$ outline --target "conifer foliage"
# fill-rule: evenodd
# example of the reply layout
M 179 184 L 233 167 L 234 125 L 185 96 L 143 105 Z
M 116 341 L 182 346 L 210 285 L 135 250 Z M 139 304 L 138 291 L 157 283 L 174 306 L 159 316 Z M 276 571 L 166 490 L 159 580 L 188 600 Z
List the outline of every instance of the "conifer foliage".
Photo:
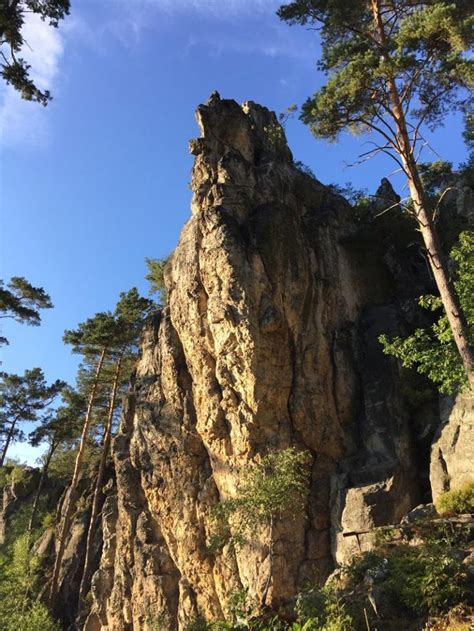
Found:
M 25 440 L 25 436 L 18 424 L 22 422 L 33 422 L 40 421 L 47 412 L 49 406 L 65 386 L 65 382 L 57 380 L 51 385 L 47 384 L 43 373 L 40 367 L 25 371 L 23 375 L 9 374 L 5 372 L 0 372 L 0 439 L 2 443 L 2 449 L 0 459 L 0 466 L 4 465 L 8 449 L 13 441 Z
M 472 3 L 464 0 L 457 2 L 400 0 L 396 2 L 381 0 L 295 0 L 279 8 L 278 15 L 291 24 L 313 25 L 320 32 L 322 52 L 318 67 L 327 77 L 327 83 L 305 102 L 301 117 L 316 137 L 334 140 L 344 131 L 371 134 L 371 149 L 360 157 L 365 160 L 382 153 L 391 157 L 406 176 L 411 199 L 405 206 L 410 209 L 417 221 L 450 328 L 470 385 L 474 389 L 474 351 L 469 341 L 468 326 L 453 285 L 435 226 L 432 208 L 421 179 L 418 162 L 426 141 L 423 135 L 424 128 L 434 129 L 443 122 L 445 115 L 455 110 L 467 110 L 474 76 L 473 65 L 467 54 L 473 44 Z
M 12 319 L 18 322 L 36 326 L 40 325 L 41 319 L 39 311 L 42 309 L 49 309 L 53 307 L 50 296 L 40 287 L 35 287 L 27 280 L 23 277 L 12 277 L 5 288 L 4 281 L 0 280 L 0 320 L 5 319 Z M 9 343 L 5 337 L 0 337 L 0 345 Z
M 41 91 L 30 76 L 30 65 L 20 55 L 25 42 L 23 32 L 23 28 L 25 24 L 25 18 L 27 14 L 36 14 L 44 21 L 48 22 L 50 26 L 57 27 L 59 23 L 69 12 L 70 4 L 69 0 L 3 0 L 0 4 L 0 73 L 5 81 L 19 91 L 23 99 L 40 103 L 45 106 L 52 98 L 48 90 Z
M 122 293 L 114 312 L 101 312 L 90 318 L 73 330 L 65 331 L 64 341 L 72 346 L 72 350 L 83 357 L 82 385 L 86 385 L 85 394 L 87 401 L 73 474 L 62 514 L 62 522 L 50 589 L 50 604 L 53 610 L 57 599 L 60 568 L 77 500 L 78 484 L 83 468 L 87 445 L 94 426 L 95 411 L 100 410 L 99 418 L 103 420 L 103 436 L 94 488 L 83 572 L 79 598 L 82 599 L 88 588 L 93 537 L 99 508 L 104 471 L 110 448 L 117 397 L 125 375 L 129 375 L 125 368 L 136 353 L 140 332 L 144 322 L 153 305 L 151 301 L 140 296 L 134 287 L 128 292 Z M 107 410 L 103 415 L 104 395 L 108 399 Z

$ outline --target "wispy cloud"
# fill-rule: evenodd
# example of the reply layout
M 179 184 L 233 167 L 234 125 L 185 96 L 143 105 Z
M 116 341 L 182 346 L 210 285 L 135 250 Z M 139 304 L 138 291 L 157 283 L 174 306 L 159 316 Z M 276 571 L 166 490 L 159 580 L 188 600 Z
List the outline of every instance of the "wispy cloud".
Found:
M 131 9 L 138 8 L 145 6 L 158 8 L 170 14 L 175 14 L 185 12 L 189 13 L 194 12 L 198 13 L 219 19 L 225 19 L 229 16 L 241 15 L 244 13 L 253 14 L 270 10 L 275 9 L 282 3 L 278 0 L 115 0 L 115 4 L 122 4 L 126 3 Z
M 25 44 L 19 56 L 23 58 L 31 65 L 30 74 L 38 87 L 42 90 L 55 91 L 59 70 L 59 64 L 64 48 L 63 39 L 58 29 L 53 28 L 34 14 L 26 14 L 23 30 Z M 39 104 L 25 101 L 21 97 L 19 93 L 10 86 L 2 85 L 0 93 L 0 141 L 5 145 L 22 144 L 27 143 L 36 145 L 46 143 L 49 138 L 48 111 Z
M 193 48 L 204 45 L 211 49 L 213 55 L 218 56 L 224 52 L 257 53 L 272 57 L 283 56 L 301 59 L 314 60 L 316 40 L 309 43 L 294 32 L 277 18 L 276 11 L 284 0 L 108 0 L 109 5 L 115 6 L 117 13 L 110 12 L 111 16 L 107 23 L 107 31 L 112 34 L 128 48 L 140 43 L 143 33 L 165 29 L 167 25 L 175 28 L 177 22 L 186 30 L 194 16 L 198 21 L 187 39 L 187 43 L 181 53 L 185 55 L 191 52 Z M 257 27 L 258 33 L 251 31 Z

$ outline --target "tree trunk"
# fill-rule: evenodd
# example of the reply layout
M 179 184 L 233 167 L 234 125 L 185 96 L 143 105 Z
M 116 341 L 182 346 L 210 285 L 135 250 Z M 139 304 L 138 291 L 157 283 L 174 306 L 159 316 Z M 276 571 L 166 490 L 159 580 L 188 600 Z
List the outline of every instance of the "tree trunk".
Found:
M 260 604 L 261 610 L 265 607 L 268 594 L 269 590 L 273 577 L 273 556 L 274 552 L 273 535 L 274 517 L 273 514 L 270 517 L 269 532 L 269 550 L 268 554 L 269 558 L 269 565 L 268 574 L 262 594 Z
M 3 466 L 5 461 L 6 456 L 14 431 L 18 418 L 15 418 L 12 423 L 8 432 L 7 439 L 4 447 L 2 453 L 0 460 L 0 466 Z
M 438 234 L 431 215 L 424 188 L 413 153 L 413 149 L 408 132 L 406 118 L 396 83 L 393 77 L 388 77 L 387 84 L 392 104 L 392 111 L 397 130 L 398 150 L 407 178 L 411 197 L 415 208 L 415 214 L 428 256 L 429 262 L 452 333 L 453 337 L 464 367 L 470 387 L 474 392 L 474 348 L 469 344 L 468 327 L 467 322 L 461 308 L 459 300 L 449 274 L 447 262 L 442 250 Z M 371 0 L 371 5 L 377 32 L 379 36 L 382 50 L 387 50 L 385 29 L 380 10 L 379 0 Z
M 58 443 L 55 443 L 53 439 L 45 461 L 43 467 L 41 475 L 36 492 L 33 505 L 32 510 L 28 527 L 28 549 L 31 535 L 35 525 L 35 521 L 38 509 L 41 492 L 45 482 L 50 462 Z
M 90 583 L 90 572 L 91 568 L 93 540 L 95 533 L 95 524 L 99 510 L 99 505 L 103 479 L 106 463 L 110 448 L 112 434 L 113 416 L 115 408 L 117 391 L 120 379 L 120 375 L 124 351 L 123 349 L 117 361 L 117 363 L 110 397 L 108 414 L 101 457 L 95 485 L 91 513 L 88 530 L 83 572 L 78 597 L 79 608 L 78 609 L 80 614 L 82 604 Z
M 443 254 L 438 235 L 425 200 L 424 190 L 415 164 L 407 164 L 407 169 L 413 173 L 408 179 L 411 196 L 415 207 L 415 211 L 419 226 L 424 242 L 433 274 L 455 342 L 462 360 L 467 376 L 470 387 L 474 392 L 474 349 L 470 346 L 468 338 L 468 326 L 448 271 L 447 263 Z
M 50 608 L 54 610 L 56 602 L 58 589 L 59 574 L 66 544 L 66 540 L 69 533 L 77 492 L 77 488 L 81 471 L 92 414 L 93 406 L 97 390 L 100 375 L 107 350 L 105 346 L 102 351 L 98 362 L 94 381 L 89 399 L 80 442 L 73 475 L 68 494 L 65 498 L 65 508 L 63 518 L 63 526 L 60 533 L 58 550 L 57 550 L 51 583 L 49 599 Z

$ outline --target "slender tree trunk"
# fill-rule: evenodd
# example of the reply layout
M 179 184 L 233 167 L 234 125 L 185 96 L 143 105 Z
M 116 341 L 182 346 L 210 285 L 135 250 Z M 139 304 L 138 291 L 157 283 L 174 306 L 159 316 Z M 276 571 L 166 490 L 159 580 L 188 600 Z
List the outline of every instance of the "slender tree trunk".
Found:
M 44 464 L 36 492 L 29 523 L 28 525 L 26 546 L 28 551 L 30 550 L 32 531 L 33 533 L 34 526 L 39 504 L 39 500 L 51 459 L 58 444 L 53 441 Z M 22 612 L 23 612 L 28 601 L 28 597 L 31 587 L 31 581 L 32 567 L 29 556 L 26 560 L 26 565 L 25 569 L 27 574 L 27 582 L 23 601 Z
M 106 463 L 110 448 L 112 434 L 113 416 L 116 404 L 116 397 L 119 384 L 122 363 L 124 352 L 124 348 L 117 361 L 113 384 L 111 391 L 102 452 L 95 485 L 91 513 L 88 530 L 84 564 L 78 599 L 80 612 L 83 601 L 89 587 L 92 556 L 93 541 L 95 533 L 95 524 L 99 509 L 103 479 Z
M 58 444 L 53 440 L 45 461 L 43 467 L 41 475 L 36 492 L 33 505 L 29 523 L 28 528 L 28 549 L 31 535 L 35 525 L 35 522 L 39 504 L 39 501 L 44 484 L 47 474 L 50 462 Z
M 423 184 L 420 177 L 408 131 L 406 119 L 396 82 L 393 77 L 389 77 L 387 84 L 392 104 L 392 112 L 396 123 L 399 154 L 405 170 L 418 224 L 428 256 L 429 261 L 433 274 L 448 321 L 471 388 L 474 391 L 474 349 L 469 343 L 468 326 L 457 295 L 449 274 L 447 262 L 442 249 L 437 231 L 433 221 Z M 380 10 L 380 0 L 371 0 L 372 11 L 382 50 L 386 50 L 386 34 Z
M 13 421 L 8 432 L 6 442 L 4 446 L 0 460 L 0 466 L 3 466 L 4 464 L 8 448 L 12 439 L 15 427 L 18 420 L 18 417 L 13 420 Z
M 98 385 L 100 375 L 107 350 L 105 346 L 102 351 L 97 365 L 95 377 L 89 399 L 80 442 L 73 475 L 68 494 L 65 499 L 65 510 L 62 518 L 63 526 L 60 533 L 58 550 L 57 550 L 51 583 L 49 599 L 50 608 L 54 609 L 56 603 L 60 569 L 65 549 L 67 536 L 68 536 L 76 500 L 78 482 L 82 469 L 82 465 L 92 416 L 92 412 Z
M 261 601 L 261 608 L 264 608 L 273 576 L 273 556 L 274 554 L 273 535 L 274 518 L 273 514 L 270 516 L 269 533 L 270 540 L 269 543 L 269 567 L 268 574 L 262 594 Z

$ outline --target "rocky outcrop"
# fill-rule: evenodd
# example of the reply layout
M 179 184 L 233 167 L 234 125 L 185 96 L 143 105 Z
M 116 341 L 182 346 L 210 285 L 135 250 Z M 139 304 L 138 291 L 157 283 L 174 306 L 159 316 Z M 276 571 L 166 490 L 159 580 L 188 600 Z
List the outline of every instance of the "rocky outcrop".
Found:
M 417 274 L 403 260 L 392 266 L 382 256 L 368 265 L 366 251 L 356 246 L 358 231 L 349 203 L 295 166 L 282 129 L 273 113 L 249 101 L 242 106 L 214 95 L 196 111 L 201 137 L 190 143 L 195 160 L 192 177 L 192 213 L 166 271 L 168 305 L 146 329 L 140 359 L 114 446 L 116 486 L 104 502 L 102 559 L 92 582 L 92 608 L 85 624 L 85 630 L 182 629 L 199 614 L 210 619 L 225 618 L 232 594 L 244 588 L 251 597 L 273 608 L 284 607 L 307 582 L 322 583 L 337 563 L 365 545 L 361 531 L 396 521 L 417 504 L 423 489 L 413 452 L 417 435 L 398 365 L 380 352 L 378 333 L 397 331 L 403 310 L 395 295 L 399 274 Z M 212 508 L 221 500 L 235 496 L 244 471 L 269 451 L 293 446 L 308 452 L 312 466 L 304 513 L 278 520 L 272 529 L 264 529 L 240 548 L 211 553 L 208 546 Z
M 474 480 L 474 395 L 467 393 L 463 393 L 454 398 L 450 397 L 442 399 L 440 412 L 441 422 L 431 448 L 430 475 L 432 493 L 434 501 L 443 492 L 457 489 L 464 483 Z

